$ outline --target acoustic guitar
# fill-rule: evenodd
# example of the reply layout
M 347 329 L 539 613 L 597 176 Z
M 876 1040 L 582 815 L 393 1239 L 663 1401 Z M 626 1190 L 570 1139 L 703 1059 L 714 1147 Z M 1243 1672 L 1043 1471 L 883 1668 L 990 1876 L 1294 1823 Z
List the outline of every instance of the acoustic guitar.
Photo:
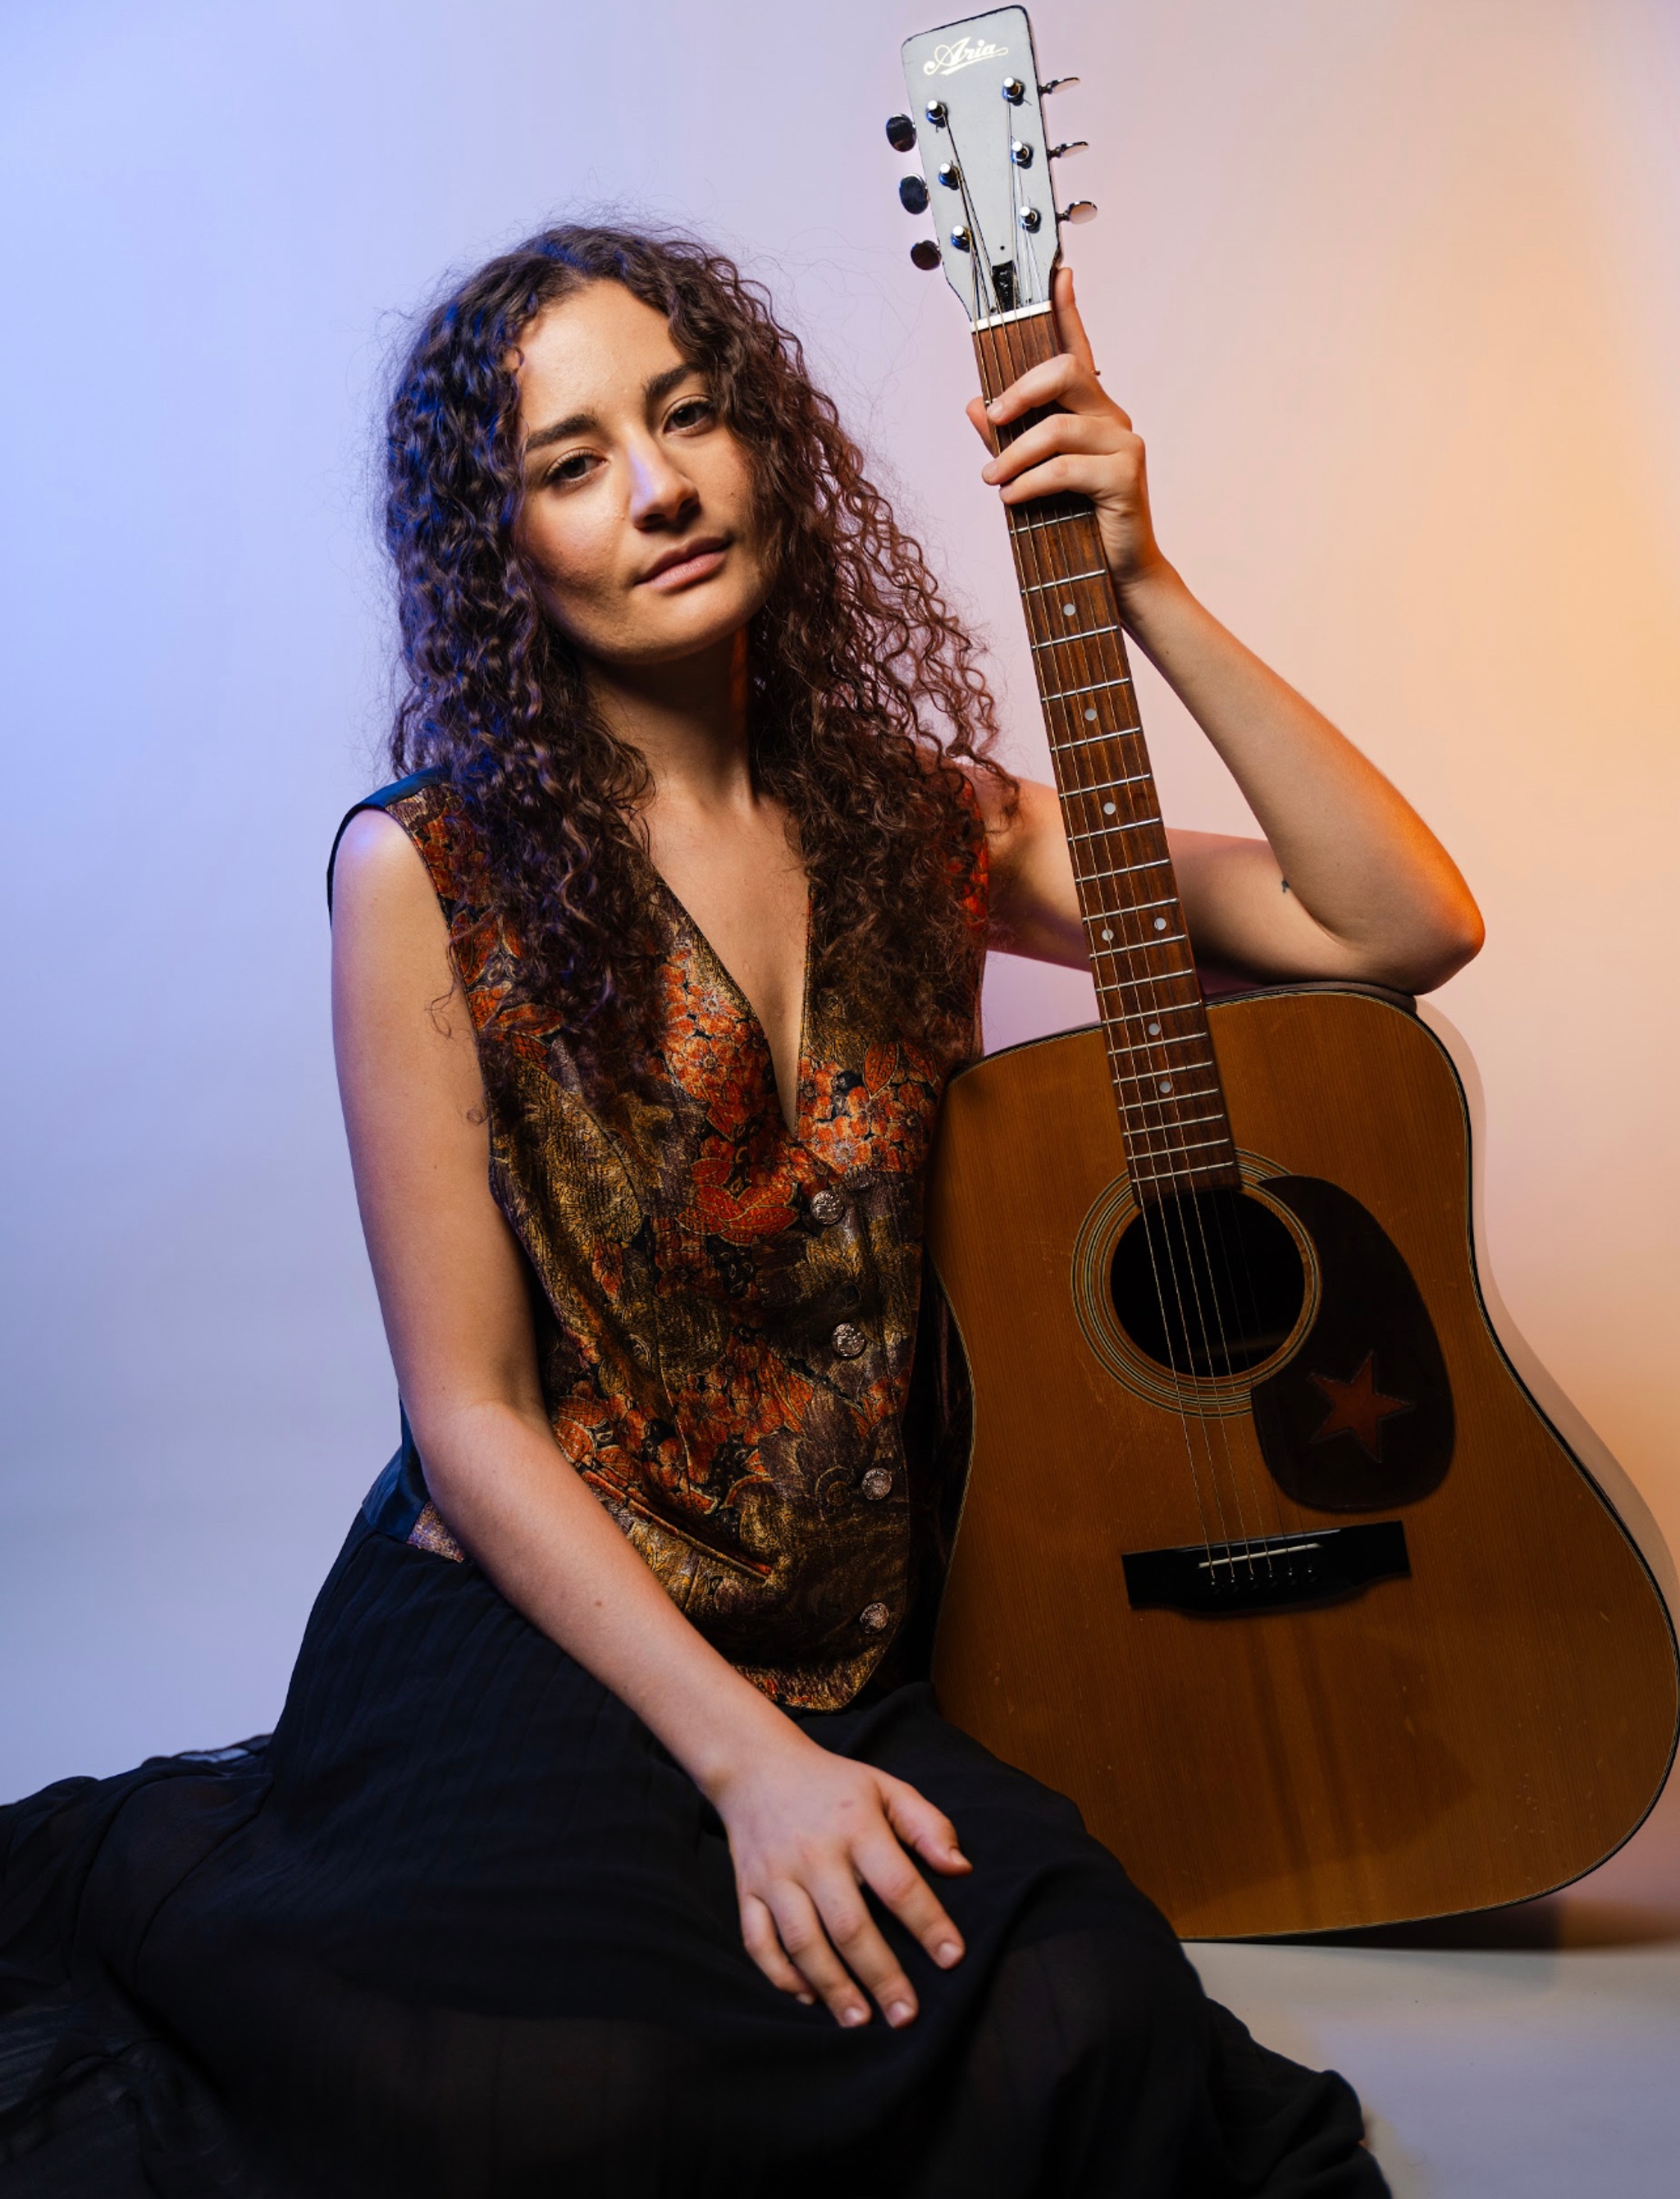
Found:
M 1186 1936 L 1262 1935 L 1373 1925 L 1518 1901 L 1583 1874 L 1628 1838 L 1662 1788 L 1680 1718 L 1674 1631 L 1649 1567 L 1608 1500 L 1519 1379 L 1490 1322 L 1474 1268 L 1467 1106 L 1451 1059 L 1403 996 L 1340 982 L 1206 1000 L 1193 960 L 1097 526 L 1088 500 L 1064 494 L 1011 509 L 1008 523 L 1102 1021 L 985 1059 L 953 1081 L 929 1193 L 929 1250 L 972 1375 L 970 1467 L 937 1631 L 934 1676 L 944 1712 L 1002 1757 L 1062 1791 Z M 1053 165 L 1074 149 L 1048 142 L 1026 13 L 1007 7 L 909 39 L 903 50 L 912 108 L 887 125 L 891 144 L 921 157 L 899 195 L 936 227 L 911 256 L 944 272 L 968 313 L 987 397 L 1059 348 L 1048 296 L 1061 226 L 1095 208 L 1054 205 Z

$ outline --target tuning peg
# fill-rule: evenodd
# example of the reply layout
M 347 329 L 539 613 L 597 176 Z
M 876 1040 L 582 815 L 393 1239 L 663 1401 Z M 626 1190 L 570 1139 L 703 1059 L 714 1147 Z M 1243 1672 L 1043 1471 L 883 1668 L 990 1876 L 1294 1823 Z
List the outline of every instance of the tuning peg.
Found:
M 1087 199 L 1075 201 L 1059 213 L 1058 222 L 1066 225 L 1081 225 L 1094 219 L 1099 210 L 1095 202 Z
M 899 114 L 890 117 L 885 125 L 885 134 L 893 149 L 906 154 L 913 149 L 917 142 L 914 123 L 907 114 Z
M 1042 82 L 1037 86 L 1041 96 L 1047 96 L 1062 89 L 1076 85 L 1081 81 L 1077 76 L 1065 76 Z
M 1026 86 L 1019 78 L 1011 77 L 1004 79 L 1000 88 L 1003 98 L 1011 104 L 1020 105 L 1024 101 Z
M 919 214 L 925 211 L 930 202 L 930 192 L 921 175 L 911 174 L 901 178 L 898 188 L 898 195 L 904 208 L 913 214 Z
M 1049 149 L 1047 157 L 1051 160 L 1059 159 L 1088 148 L 1088 141 L 1079 140 L 1065 142 Z
M 912 246 L 910 254 L 913 263 L 918 269 L 927 271 L 936 269 L 941 265 L 941 251 L 936 242 L 930 239 L 922 239 Z

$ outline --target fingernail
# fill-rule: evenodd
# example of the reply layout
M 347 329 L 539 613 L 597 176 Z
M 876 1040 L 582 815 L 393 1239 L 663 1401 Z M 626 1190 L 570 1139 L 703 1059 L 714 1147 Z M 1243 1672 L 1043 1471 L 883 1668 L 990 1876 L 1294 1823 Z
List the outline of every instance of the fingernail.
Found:
M 908 2003 L 901 2000 L 892 2003 L 885 2011 L 889 2023 L 895 2027 L 901 2027 L 912 2021 L 915 2012 L 914 2008 Z
M 843 2009 L 840 2015 L 840 2023 L 848 2027 L 855 2027 L 867 2022 L 867 2010 L 860 2005 L 854 2004 Z
M 986 407 L 989 415 L 995 416 L 1000 413 L 1003 408 L 1001 400 L 991 401 Z
M 963 1951 L 960 1944 L 951 1939 L 939 1945 L 935 1951 L 935 1958 L 941 1967 L 948 1968 L 960 1960 Z
M 796 1996 L 801 2004 L 808 2007 L 814 2006 L 815 2003 L 814 1995 L 808 1993 L 801 1993 Z

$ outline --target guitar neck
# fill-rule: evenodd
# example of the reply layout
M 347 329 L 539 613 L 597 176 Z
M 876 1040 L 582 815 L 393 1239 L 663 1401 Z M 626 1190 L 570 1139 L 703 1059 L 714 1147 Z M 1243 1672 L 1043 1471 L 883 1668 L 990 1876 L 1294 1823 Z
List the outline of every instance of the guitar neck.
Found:
M 1240 1169 L 1124 647 L 1117 600 L 1104 555 L 1094 507 L 1085 496 L 1065 493 L 1007 509 L 1012 544 L 1105 1039 L 1109 1068 L 1135 1190 L 1140 1198 L 1240 1184 Z M 974 330 L 983 392 L 988 400 L 1059 348 L 1048 306 L 995 318 Z M 1043 414 L 1035 412 L 1000 431 L 1000 442 L 1012 441 Z

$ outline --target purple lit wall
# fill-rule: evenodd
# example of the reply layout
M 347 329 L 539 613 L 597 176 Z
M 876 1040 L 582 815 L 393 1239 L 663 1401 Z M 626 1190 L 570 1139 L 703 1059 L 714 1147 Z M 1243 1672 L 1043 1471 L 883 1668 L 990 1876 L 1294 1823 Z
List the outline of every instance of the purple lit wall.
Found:
M 0 1794 L 271 1724 L 312 1594 L 393 1434 L 396 1406 L 354 1216 L 329 1059 L 322 861 L 340 810 L 377 777 L 388 628 L 370 517 L 370 433 L 394 312 L 549 213 L 607 203 L 697 225 L 745 255 L 773 288 L 969 608 L 993 630 L 1020 762 L 1042 768 L 1006 550 L 960 405 L 972 382 L 965 328 L 942 282 L 914 273 L 881 118 L 901 101 L 896 43 L 925 20 L 901 0 L 586 8 L 563 0 L 274 0 L 260 8 L 68 0 L 6 17 L 0 197 L 7 210 L 3 586 L 10 1053 L 0 1545 Z M 1082 75 L 1056 120 L 1093 143 L 1076 181 L 1103 208 L 1075 260 L 1109 381 L 1147 435 L 1162 536 L 1194 587 L 1364 744 L 1444 833 L 1484 900 L 1490 944 L 1443 1001 L 1478 1058 L 1488 1096 L 1490 1245 L 1515 1318 L 1680 1540 L 1672 1374 L 1680 1318 L 1672 1012 L 1680 726 L 1680 15 L 1663 0 L 1339 0 L 1043 1 L 1035 15 L 1045 67 Z M 1242 827 L 1242 807 L 1170 699 L 1144 696 L 1171 812 L 1182 822 Z M 1017 964 L 992 980 L 994 1043 L 1086 1017 L 1084 983 Z

